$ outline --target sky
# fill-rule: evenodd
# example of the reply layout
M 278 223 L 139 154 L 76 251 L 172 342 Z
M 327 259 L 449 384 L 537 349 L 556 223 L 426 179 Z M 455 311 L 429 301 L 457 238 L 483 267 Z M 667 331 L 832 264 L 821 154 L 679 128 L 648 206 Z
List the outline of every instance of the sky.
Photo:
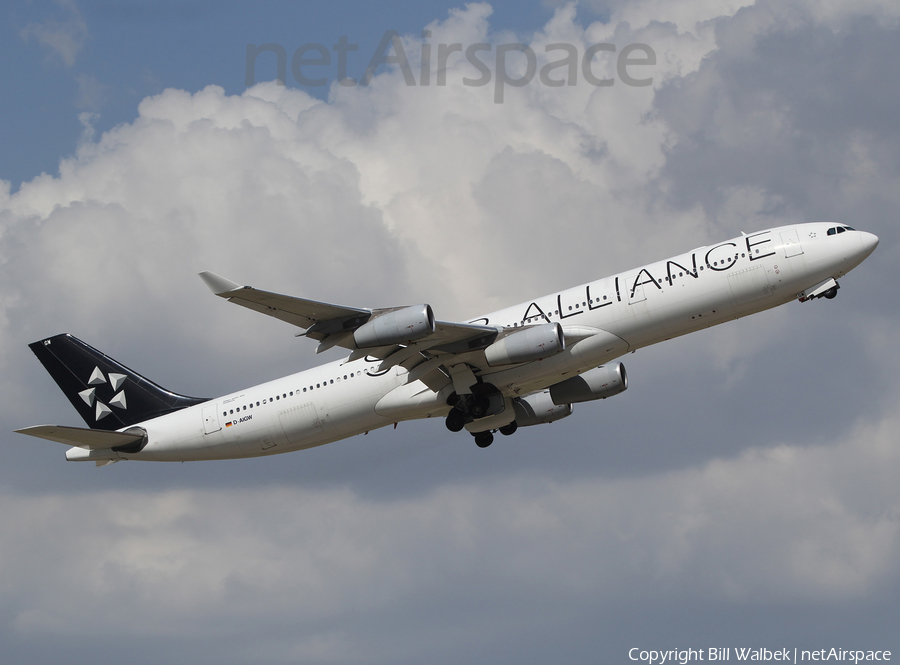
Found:
M 4 662 L 131 663 L 627 663 L 642 650 L 734 648 L 890 650 L 900 658 L 900 446 L 900 356 L 896 351 L 898 266 L 900 6 L 888 0 L 619 1 L 246 3 L 38 0 L 4 4 L 0 109 L 0 578 L 0 656 Z M 438 421 L 410 422 L 311 450 L 260 459 L 185 464 L 121 463 L 104 468 L 65 462 L 65 447 L 12 433 L 33 424 L 83 425 L 26 344 L 69 331 L 167 388 L 210 398 L 333 360 L 285 324 L 214 298 L 195 274 L 207 269 L 261 289 L 365 308 L 429 302 L 440 319 L 462 320 L 756 229 L 833 219 L 879 235 L 880 248 L 842 281 L 838 298 L 784 306 L 627 355 L 629 390 L 550 425 L 526 428 L 484 450 Z M 265 44 L 285 49 L 285 77 L 279 83 L 274 51 L 258 54 L 248 86 L 247 52 Z M 613 45 L 598 52 L 586 72 L 580 58 L 594 44 Z M 459 48 L 438 72 L 440 46 Z M 575 67 L 551 66 L 573 50 Z

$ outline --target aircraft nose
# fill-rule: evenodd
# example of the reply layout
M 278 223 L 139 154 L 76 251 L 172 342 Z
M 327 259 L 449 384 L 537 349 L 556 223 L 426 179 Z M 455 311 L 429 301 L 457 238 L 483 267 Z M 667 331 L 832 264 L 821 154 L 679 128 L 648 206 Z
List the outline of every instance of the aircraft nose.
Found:
M 874 234 L 866 232 L 860 232 L 860 241 L 865 255 L 867 256 L 872 253 L 879 243 L 879 238 Z

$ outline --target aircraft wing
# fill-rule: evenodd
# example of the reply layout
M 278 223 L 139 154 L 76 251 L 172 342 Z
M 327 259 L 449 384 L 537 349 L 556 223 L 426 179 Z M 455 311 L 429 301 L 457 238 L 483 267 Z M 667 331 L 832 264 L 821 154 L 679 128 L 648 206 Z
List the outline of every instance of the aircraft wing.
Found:
M 320 322 L 359 318 L 364 322 L 371 316 L 372 310 L 340 306 L 259 290 L 249 286 L 242 286 L 210 272 L 201 272 L 200 276 L 213 293 L 234 303 L 276 318 L 301 328 L 307 329 Z
M 377 371 L 386 371 L 395 366 L 403 366 L 409 373 L 409 381 L 420 380 L 436 392 L 452 383 L 460 394 L 466 393 L 477 380 L 477 374 L 495 370 L 497 365 L 512 365 L 526 363 L 545 357 L 540 355 L 546 347 L 562 350 L 566 343 L 576 344 L 603 331 L 582 326 L 569 326 L 564 329 L 557 323 L 526 326 L 501 327 L 435 320 L 429 304 L 381 309 L 369 309 L 341 306 L 263 291 L 236 283 L 209 272 L 199 274 L 213 293 L 231 302 L 282 320 L 305 330 L 299 334 L 319 341 L 317 353 L 338 346 L 351 350 L 349 361 L 365 358 L 381 360 Z M 505 338 L 519 333 L 526 335 L 507 345 Z
M 367 356 L 385 359 L 402 351 L 402 359 L 395 356 L 389 366 L 402 363 L 408 367 L 426 359 L 422 352 L 433 354 L 456 354 L 485 348 L 502 334 L 502 330 L 495 327 L 443 321 L 432 321 L 434 330 L 408 344 L 392 344 L 358 347 L 353 332 L 367 323 L 385 315 L 407 309 L 403 307 L 379 309 L 367 309 L 341 306 L 264 291 L 248 286 L 243 286 L 210 272 L 204 272 L 199 275 L 214 294 L 231 302 L 289 323 L 307 331 L 303 335 L 320 341 L 317 353 L 339 345 L 352 351 L 351 360 Z

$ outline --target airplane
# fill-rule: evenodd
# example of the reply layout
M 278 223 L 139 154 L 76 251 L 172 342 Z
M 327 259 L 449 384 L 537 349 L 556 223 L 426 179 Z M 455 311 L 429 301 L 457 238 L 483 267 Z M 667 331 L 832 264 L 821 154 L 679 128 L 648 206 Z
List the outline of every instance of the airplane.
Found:
M 41 425 L 15 431 L 69 445 L 67 461 L 94 461 L 100 467 L 122 460 L 191 461 L 256 457 L 311 448 L 412 419 L 443 418 L 450 432 L 469 431 L 481 449 L 492 444 L 495 432 L 510 436 L 519 428 L 554 422 L 572 414 L 573 404 L 609 398 L 628 389 L 628 378 L 620 357 L 641 348 L 797 300 L 834 299 L 842 277 L 873 253 L 880 239 L 840 223 L 815 222 L 777 227 L 736 237 L 463 322 L 438 321 L 429 304 L 375 309 L 341 306 L 278 294 L 240 285 L 208 271 L 199 275 L 213 293 L 227 301 L 281 320 L 304 331 L 297 334 L 318 341 L 317 353 L 339 346 L 350 352 L 346 358 L 213 399 L 188 397 L 168 391 L 68 333 L 56 335 L 28 345 L 89 427 Z

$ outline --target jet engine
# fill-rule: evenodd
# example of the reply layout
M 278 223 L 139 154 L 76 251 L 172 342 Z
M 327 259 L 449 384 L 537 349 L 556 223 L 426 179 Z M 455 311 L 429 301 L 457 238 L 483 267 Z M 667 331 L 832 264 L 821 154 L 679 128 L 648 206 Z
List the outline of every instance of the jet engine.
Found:
M 607 398 L 627 390 L 627 375 L 623 364 L 618 362 L 599 367 L 551 386 L 549 390 L 553 403 L 558 405 L 576 403 Z
M 490 366 L 494 366 L 528 362 L 544 359 L 563 351 L 565 347 L 565 340 L 562 328 L 559 323 L 547 323 L 528 327 L 520 331 L 511 334 L 493 343 L 484 350 L 486 359 Z
M 571 415 L 573 408 L 571 404 L 557 405 L 552 401 L 549 391 L 545 391 L 522 397 L 514 398 L 513 403 L 515 414 L 515 424 L 520 427 L 549 423 L 556 421 Z
M 409 343 L 429 335 L 435 331 L 435 319 L 430 305 L 424 305 L 410 306 L 383 314 L 369 321 L 354 331 L 353 338 L 358 348 L 370 348 Z

